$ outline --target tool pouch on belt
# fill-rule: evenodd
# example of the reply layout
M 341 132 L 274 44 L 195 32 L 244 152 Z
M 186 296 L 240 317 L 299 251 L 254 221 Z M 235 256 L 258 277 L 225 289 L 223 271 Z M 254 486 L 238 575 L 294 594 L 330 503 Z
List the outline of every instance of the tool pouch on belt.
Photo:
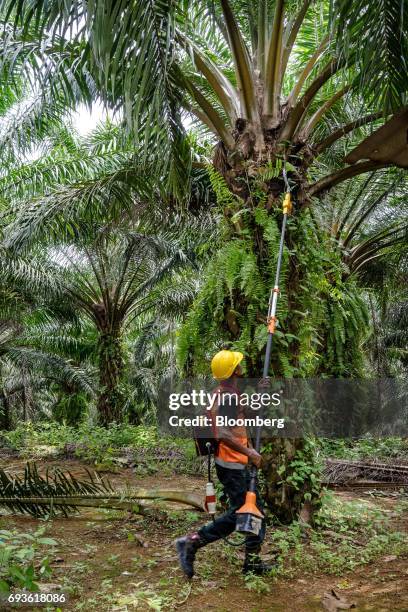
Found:
M 209 453 L 215 455 L 217 451 L 219 443 L 217 437 L 216 429 L 213 418 L 212 412 L 208 411 L 205 416 L 209 419 L 211 424 L 207 426 L 197 426 L 193 427 L 193 435 L 197 456 L 208 456 Z
M 218 446 L 218 441 L 213 437 L 202 437 L 210 434 L 207 430 L 211 431 L 211 427 L 204 427 L 200 428 L 195 426 L 193 429 L 193 433 L 196 451 L 198 456 L 208 456 L 208 450 L 207 443 L 211 444 L 210 445 L 210 454 L 215 454 L 217 450 Z

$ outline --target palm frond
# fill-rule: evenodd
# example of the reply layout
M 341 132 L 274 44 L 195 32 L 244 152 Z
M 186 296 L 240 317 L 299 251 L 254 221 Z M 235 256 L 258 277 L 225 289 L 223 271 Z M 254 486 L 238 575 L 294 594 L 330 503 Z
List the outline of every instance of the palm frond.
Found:
M 44 476 L 40 475 L 36 464 L 27 463 L 22 479 L 16 475 L 10 475 L 4 470 L 0 470 L 0 504 L 13 512 L 24 513 L 39 517 L 46 517 L 53 513 L 53 502 L 61 498 L 59 503 L 55 508 L 56 513 L 68 516 L 77 510 L 75 504 L 71 504 L 65 498 L 81 497 L 83 495 L 108 495 L 114 491 L 108 480 L 103 480 L 95 474 L 94 476 L 87 470 L 89 480 L 79 480 L 71 474 L 67 475 L 57 468 L 52 474 L 48 468 Z M 32 497 L 37 498 L 39 503 L 33 502 Z M 40 501 L 44 498 L 44 504 Z
M 25 468 L 24 477 L 13 476 L 0 469 L 0 504 L 11 512 L 26 514 L 40 518 L 47 518 L 51 516 L 60 514 L 66 517 L 76 512 L 82 507 L 106 508 L 127 510 L 143 513 L 144 509 L 139 500 L 169 500 L 195 507 L 199 510 L 203 510 L 203 500 L 195 494 L 182 491 L 162 490 L 158 489 L 148 490 L 144 489 L 134 490 L 128 489 L 116 491 L 108 480 L 102 479 L 96 474 L 92 475 L 87 469 L 88 480 L 80 480 L 70 473 L 66 474 L 61 469 L 47 469 L 44 477 L 39 473 L 36 464 L 28 463 Z
M 12 287 L 22 295 L 30 295 L 31 297 L 46 294 L 51 298 L 60 298 L 63 292 L 62 286 L 53 272 L 53 267 L 49 262 L 37 260 L 34 264 L 33 260 L 27 257 L 13 257 L 8 250 L 1 249 L 0 268 L 0 280 L 7 286 Z
M 70 2 L 69 8 L 62 0 L 49 5 L 42 3 L 33 11 L 30 1 L 10 1 L 2 8 L 6 17 L 4 38 L 10 59 L 6 64 L 7 73 L 29 74 L 42 92 L 48 92 L 52 99 L 70 109 L 82 102 L 89 105 L 98 94 L 106 105 L 121 115 L 136 141 L 143 144 L 140 153 L 147 159 L 155 156 L 157 175 L 166 178 L 167 187 L 179 198 L 184 197 L 191 163 L 191 156 L 181 120 L 179 89 L 174 78 L 173 66 L 175 59 L 175 24 L 178 3 L 155 0 L 130 4 L 122 0 L 109 6 L 102 2 L 97 2 L 91 8 L 79 0 Z M 14 27 L 7 23 L 7 14 L 14 17 Z M 171 151 L 170 155 L 161 155 L 163 149 Z M 17 51 L 13 45 L 17 37 Z
M 22 367 L 42 375 L 45 379 L 67 384 L 71 387 L 85 392 L 90 396 L 94 395 L 94 378 L 83 368 L 73 365 L 69 360 L 52 353 L 29 346 L 20 345 L 16 343 L 8 345 L 4 352 L 3 358 L 6 357 L 8 361 L 17 366 Z
M 370 100 L 378 100 L 385 112 L 394 111 L 406 103 L 408 88 L 408 68 L 407 64 L 408 50 L 408 16 L 405 4 L 402 0 L 391 0 L 372 2 L 365 0 L 332 0 L 332 7 L 333 20 L 337 27 L 339 47 L 353 49 L 358 59 L 359 71 L 356 80 L 356 86 L 365 92 Z
M 118 171 L 113 171 L 95 179 L 86 180 L 82 183 L 58 187 L 49 193 L 31 199 L 17 207 L 15 219 L 11 226 L 5 243 L 8 248 L 18 249 L 27 248 L 36 240 L 47 238 L 66 237 L 77 234 L 82 217 L 95 218 L 106 216 L 107 203 L 111 203 L 110 210 L 112 217 L 121 215 L 124 209 L 129 208 L 134 203 L 131 198 L 133 178 L 136 178 L 133 164 Z M 137 180 L 142 188 L 146 188 L 146 178 Z

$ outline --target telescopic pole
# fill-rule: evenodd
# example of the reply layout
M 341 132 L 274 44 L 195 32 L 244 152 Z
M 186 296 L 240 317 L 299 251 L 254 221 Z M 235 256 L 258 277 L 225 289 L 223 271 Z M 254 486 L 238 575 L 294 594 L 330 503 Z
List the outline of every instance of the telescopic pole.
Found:
M 290 188 L 284 167 L 283 174 L 286 188 L 286 192 L 282 206 L 283 218 L 275 278 L 274 286 L 271 291 L 269 300 L 267 321 L 268 329 L 268 333 L 263 370 L 263 380 L 268 379 L 271 353 L 273 341 L 277 323 L 276 312 L 279 293 L 279 282 L 281 270 L 285 235 L 288 215 L 292 213 L 292 202 Z M 237 518 L 236 531 L 244 533 L 259 533 L 260 528 L 263 515 L 256 506 L 257 467 L 254 464 L 251 469 L 251 477 L 245 503 L 237 512 Z M 257 426 L 255 442 L 255 449 L 259 454 L 260 446 L 261 428 Z
M 276 269 L 274 286 L 271 291 L 269 301 L 267 322 L 268 326 L 268 334 L 263 369 L 263 379 L 268 379 L 271 354 L 273 339 L 276 329 L 277 319 L 276 314 L 278 298 L 280 292 L 279 283 L 283 254 L 284 242 L 286 229 L 287 219 L 292 210 L 292 203 L 290 191 L 287 191 L 284 199 L 282 208 L 283 212 L 283 218 L 281 231 L 277 265 Z M 260 448 L 260 440 L 261 428 L 258 427 L 256 432 L 255 449 L 258 453 Z M 255 478 L 257 471 L 255 465 L 253 471 Z

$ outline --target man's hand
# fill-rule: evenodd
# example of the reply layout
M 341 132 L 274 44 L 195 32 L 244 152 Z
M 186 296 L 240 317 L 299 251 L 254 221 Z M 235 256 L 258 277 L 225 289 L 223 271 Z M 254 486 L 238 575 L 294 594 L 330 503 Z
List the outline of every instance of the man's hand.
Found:
M 249 461 L 259 469 L 261 466 L 262 460 L 262 456 L 254 449 L 249 447 L 248 451 L 248 455 Z

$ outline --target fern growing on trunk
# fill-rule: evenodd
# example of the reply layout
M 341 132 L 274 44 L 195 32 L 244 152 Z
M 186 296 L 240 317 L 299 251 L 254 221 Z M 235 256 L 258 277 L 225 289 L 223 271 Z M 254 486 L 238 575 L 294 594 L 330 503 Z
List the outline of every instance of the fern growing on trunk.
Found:
M 262 185 L 264 178 L 252 181 L 248 198 L 244 202 L 230 193 L 221 176 L 211 171 L 212 180 L 224 218 L 219 249 L 208 266 L 202 287 L 179 335 L 178 354 L 181 366 L 191 373 L 208 373 L 208 363 L 214 353 L 225 343 L 244 353 L 247 377 L 260 377 L 267 334 L 266 317 L 270 289 L 273 285 L 279 241 L 281 217 L 280 207 L 267 205 Z M 313 210 L 308 208 L 289 220 L 280 282 L 281 292 L 277 315 L 279 321 L 272 353 L 271 374 L 277 378 L 361 375 L 363 367 L 361 347 L 369 329 L 366 307 L 355 281 L 346 275 L 341 251 L 333 246 L 332 238 L 314 221 Z M 306 520 L 320 503 L 319 466 L 315 458 L 315 445 L 311 440 L 274 439 L 266 440 L 264 452 L 264 465 L 266 500 L 274 515 L 282 522 L 288 522 L 299 516 L 302 508 L 310 508 L 304 515 Z M 272 173 L 270 167 L 264 171 Z

